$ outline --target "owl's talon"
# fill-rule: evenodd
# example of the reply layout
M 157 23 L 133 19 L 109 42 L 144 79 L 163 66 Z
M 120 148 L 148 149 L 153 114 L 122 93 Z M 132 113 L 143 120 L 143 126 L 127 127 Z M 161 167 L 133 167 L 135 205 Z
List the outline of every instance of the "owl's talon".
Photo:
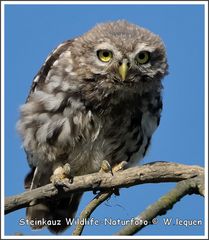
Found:
M 63 167 L 64 173 L 66 176 L 70 176 L 71 174 L 71 168 L 69 163 L 66 163 Z
M 93 191 L 92 191 L 94 195 L 97 195 L 100 191 L 97 189 L 93 189 Z
M 63 176 L 59 175 L 52 175 L 50 179 L 51 183 L 56 186 L 62 186 L 63 185 L 63 181 L 65 178 Z
M 114 189 L 113 190 L 113 194 L 114 192 L 115 196 L 120 196 L 120 193 L 118 188 Z
M 64 188 L 62 187 L 70 188 L 71 183 L 68 178 L 63 178 L 65 179 L 54 179 L 53 178 L 52 183 L 56 188 L 61 188 L 59 187 Z
M 109 172 L 113 175 L 111 166 L 110 165 L 108 161 L 107 160 L 103 160 L 101 164 L 101 167 L 99 172 L 108 173 Z
M 63 166 L 64 174 L 67 178 L 68 178 L 70 183 L 72 184 L 73 182 L 73 178 L 71 170 L 71 167 L 69 163 L 67 163 Z

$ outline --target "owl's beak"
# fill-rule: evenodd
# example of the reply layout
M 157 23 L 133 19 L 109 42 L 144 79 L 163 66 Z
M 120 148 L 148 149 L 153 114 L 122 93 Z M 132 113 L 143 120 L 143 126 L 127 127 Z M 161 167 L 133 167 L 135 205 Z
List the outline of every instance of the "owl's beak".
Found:
M 118 70 L 119 70 L 119 73 L 122 79 L 122 81 L 125 81 L 128 71 L 130 63 L 129 63 L 127 59 L 123 59 L 123 60 L 124 61 L 120 62 Z

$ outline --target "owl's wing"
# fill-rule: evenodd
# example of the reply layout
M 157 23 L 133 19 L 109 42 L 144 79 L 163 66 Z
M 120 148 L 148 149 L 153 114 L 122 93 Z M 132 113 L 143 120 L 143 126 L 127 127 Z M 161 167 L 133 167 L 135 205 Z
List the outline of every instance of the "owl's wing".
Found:
M 66 198 L 59 201 L 53 202 L 47 201 L 37 205 L 27 208 L 27 219 L 32 220 L 36 219 L 41 221 L 43 219 L 49 220 L 55 219 L 55 220 L 59 219 L 61 225 L 49 226 L 49 230 L 54 233 L 57 233 L 65 230 L 68 226 L 66 222 L 66 218 L 73 218 L 75 214 L 79 204 L 82 193 L 77 194 L 73 194 Z M 60 56 L 64 52 L 70 47 L 72 41 L 68 40 L 57 47 L 47 58 L 45 62 L 38 73 L 35 77 L 32 84 L 26 103 L 30 102 L 31 95 L 38 90 L 40 90 L 44 87 L 47 76 L 51 68 L 55 62 Z M 47 184 L 49 181 L 52 171 L 49 166 L 41 167 L 37 165 L 37 161 L 36 156 L 29 151 L 25 150 L 27 157 L 31 170 L 28 174 L 25 179 L 25 189 L 34 189 L 40 186 Z M 40 229 L 44 227 L 44 225 L 30 225 L 34 229 Z M 34 137 L 32 133 L 29 137 Z M 30 123 L 31 125 L 34 123 Z
M 56 47 L 49 55 L 46 59 L 43 65 L 39 71 L 34 78 L 32 84 L 29 94 L 26 101 L 28 101 L 30 97 L 31 94 L 36 91 L 37 88 L 41 87 L 44 83 L 48 73 L 56 60 L 58 59 L 61 54 L 69 48 L 73 40 L 67 40 Z
M 47 75 L 54 63 L 64 51 L 65 51 L 70 47 L 71 43 L 74 40 L 67 40 L 59 45 L 49 54 L 41 68 L 36 75 L 33 80 L 31 88 L 29 92 L 29 94 L 26 100 L 26 102 L 28 102 L 32 93 L 33 93 L 42 86 L 44 85 Z M 33 157 L 25 148 L 26 155 L 31 168 L 31 172 L 26 176 L 25 181 L 25 188 L 28 189 L 32 189 L 38 187 L 37 183 L 40 181 L 41 175 L 40 170 L 39 172 L 38 167 L 34 167 L 33 162 L 34 162 Z
M 100 129 L 99 123 L 94 122 L 94 117 L 92 113 L 84 108 L 84 102 L 80 91 L 76 87 L 78 82 L 74 73 L 73 77 L 69 74 L 72 68 L 72 59 L 73 57 L 71 53 L 72 43 L 75 40 L 70 40 L 61 44 L 51 53 L 34 79 L 29 95 L 26 102 L 21 108 L 21 116 L 18 125 L 18 129 L 23 138 L 23 143 L 27 156 L 28 162 L 31 168 L 36 168 L 33 175 L 33 180 L 28 176 L 26 186 L 30 185 L 34 188 L 47 184 L 46 179 L 50 180 L 45 171 L 52 173 L 55 170 L 50 168 L 54 168 L 53 164 L 55 159 L 63 162 L 68 159 L 69 154 L 74 148 L 79 141 L 89 139 L 94 142 Z M 45 177 L 40 176 L 40 170 Z

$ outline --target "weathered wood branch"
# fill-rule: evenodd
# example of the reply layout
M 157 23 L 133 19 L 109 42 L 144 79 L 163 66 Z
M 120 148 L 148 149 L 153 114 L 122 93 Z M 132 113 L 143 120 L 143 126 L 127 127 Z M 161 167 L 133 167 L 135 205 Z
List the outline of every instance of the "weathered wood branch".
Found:
M 130 187 L 130 186 L 148 183 L 173 182 L 178 182 L 187 179 L 194 178 L 200 175 L 204 175 L 204 168 L 197 166 L 192 166 L 168 162 L 154 162 L 142 166 L 129 168 L 123 171 L 114 173 L 113 177 L 110 173 L 97 173 L 76 177 L 74 177 L 73 183 L 69 183 L 69 181 L 63 181 L 59 187 L 49 184 L 39 188 L 29 191 L 23 193 L 15 196 L 7 197 L 5 200 L 5 214 L 25 207 L 35 205 L 47 199 L 57 199 L 69 196 L 70 193 L 75 192 L 80 192 L 100 190 L 106 190 L 116 188 Z
M 122 228 L 119 232 L 116 233 L 116 235 L 133 235 L 142 229 L 150 224 L 156 224 L 158 220 L 157 219 L 156 217 L 159 216 L 166 214 L 167 210 L 171 210 L 174 205 L 177 202 L 186 195 L 195 193 L 196 194 L 203 195 L 202 188 L 204 185 L 204 177 L 203 175 L 190 179 L 184 180 L 178 183 L 177 184 L 175 188 L 174 188 L 169 192 L 154 203 L 146 208 L 140 215 L 134 218 L 134 221 Z

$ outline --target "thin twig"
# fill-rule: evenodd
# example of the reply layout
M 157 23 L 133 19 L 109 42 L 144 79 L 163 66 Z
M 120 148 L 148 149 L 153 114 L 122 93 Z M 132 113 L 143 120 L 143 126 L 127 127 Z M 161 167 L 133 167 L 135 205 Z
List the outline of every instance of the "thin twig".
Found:
M 85 221 L 87 221 L 91 215 L 94 210 L 102 203 L 112 195 L 113 193 L 111 190 L 110 192 L 100 193 L 89 203 L 81 213 L 79 219 L 78 223 L 72 234 L 73 235 L 81 235 L 83 231 L 85 225 Z M 84 224 L 81 224 L 82 223 Z
M 204 187 L 204 180 L 203 176 L 199 176 L 199 177 L 194 178 L 181 181 L 181 182 L 177 183 L 176 187 L 174 188 L 169 192 L 165 195 L 161 197 L 158 201 L 151 205 L 147 208 L 138 216 L 134 218 L 134 221 L 129 221 L 129 224 L 127 225 L 114 235 L 132 235 L 136 233 L 142 229 L 150 224 L 154 224 L 158 223 L 156 217 L 162 215 L 166 214 L 167 210 L 168 210 L 172 209 L 173 205 L 178 201 L 185 196 L 185 195 L 194 193 L 198 194 L 203 195 L 203 191 L 202 190 Z

